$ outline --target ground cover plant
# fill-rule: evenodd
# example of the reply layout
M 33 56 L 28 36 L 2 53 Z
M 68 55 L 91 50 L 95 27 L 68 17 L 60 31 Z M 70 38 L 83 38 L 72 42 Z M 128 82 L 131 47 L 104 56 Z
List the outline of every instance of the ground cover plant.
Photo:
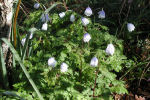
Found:
M 124 8 L 121 9 L 119 14 L 120 16 L 118 20 L 117 22 L 110 20 L 110 15 L 107 11 L 108 9 L 104 7 L 96 8 L 99 5 L 104 4 L 109 2 L 104 1 L 99 3 L 99 0 L 89 1 L 80 1 L 76 0 L 70 1 L 52 1 L 44 0 L 40 2 L 36 1 L 30 1 L 32 5 L 27 5 L 32 8 L 30 14 L 26 17 L 22 16 L 22 20 L 18 20 L 20 26 L 17 26 L 17 41 L 14 39 L 15 35 L 12 32 L 11 37 L 11 42 L 4 38 L 0 39 L 4 42 L 9 46 L 13 56 L 12 59 L 12 66 L 10 74 L 8 74 L 8 81 L 3 73 L 1 84 L 2 83 L 5 88 L 5 84 L 9 82 L 9 86 L 10 90 L 6 91 L 2 88 L 0 97 L 3 99 L 7 99 L 9 100 L 14 99 L 40 100 L 38 99 L 45 100 L 89 100 L 93 99 L 100 100 L 111 100 L 116 99 L 117 95 L 125 94 L 129 93 L 127 89 L 127 82 L 133 82 L 134 78 L 141 76 L 137 74 L 133 74 L 135 69 L 143 75 L 139 79 L 139 86 L 144 75 L 148 78 L 149 66 L 149 50 L 149 46 L 148 42 L 142 42 L 142 43 L 138 41 L 139 46 L 147 46 L 141 50 L 146 50 L 147 55 L 141 63 L 136 63 L 139 61 L 138 57 L 134 57 L 129 54 L 127 50 L 130 50 L 129 45 L 137 42 L 135 39 L 137 35 L 135 31 L 138 25 L 132 20 L 127 21 L 128 15 L 126 17 L 123 13 Z M 1 54 L 1 72 L 6 73 L 4 60 L 3 55 L 3 50 L 4 49 L 0 48 Z M 144 68 L 137 68 L 134 66 L 141 66 L 146 64 L 147 65 L 144 71 L 140 71 Z M 27 8 L 20 13 L 26 14 L 28 12 Z M 116 28 L 115 24 L 119 23 L 121 25 Z M 132 77 L 133 79 L 126 80 L 127 77 Z M 122 7 L 126 4 L 123 0 Z M 107 6 L 117 5 L 118 1 L 116 4 L 112 4 Z M 128 1 L 127 3 L 132 4 L 132 1 Z M 28 3 L 27 1 L 23 1 L 24 4 Z M 90 5 L 84 5 L 84 3 L 88 3 Z M 111 12 L 117 8 L 115 8 L 109 11 Z M 120 17 L 124 17 L 123 20 Z M 127 41 L 131 39 L 128 43 Z M 15 41 L 16 41 L 16 47 L 15 45 Z M 141 33 L 137 34 L 140 35 Z M 129 15 L 129 9 L 128 12 Z

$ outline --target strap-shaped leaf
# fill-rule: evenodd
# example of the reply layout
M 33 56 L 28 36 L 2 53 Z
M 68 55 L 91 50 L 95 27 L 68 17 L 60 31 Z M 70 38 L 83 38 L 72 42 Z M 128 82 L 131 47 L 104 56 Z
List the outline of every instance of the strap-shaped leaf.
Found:
M 7 39 L 3 38 L 2 39 L 10 48 L 10 49 L 14 56 L 16 60 L 17 61 L 18 61 L 27 78 L 34 89 L 38 96 L 40 100 L 44 100 L 41 94 L 36 86 L 34 82 L 30 76 L 23 63 L 20 57 L 19 56 L 19 55 L 16 50 L 15 50 L 13 46 Z
M 27 35 L 24 47 L 23 48 L 21 59 L 23 61 L 24 61 L 27 49 L 29 43 L 29 39 L 30 35 L 34 33 L 37 29 L 36 28 L 32 28 L 29 30 L 29 34 L 27 34 Z
M 4 91 L 6 92 L 2 92 L 2 95 L 10 96 L 19 98 L 21 100 L 25 100 L 25 99 L 19 96 L 15 93 L 10 91 Z
M 63 4 L 61 2 L 57 2 L 52 5 L 52 6 L 45 10 L 45 13 L 47 13 L 51 11 L 54 7 L 60 4 Z
M 1 41 L 0 44 L 0 60 L 1 64 L 0 62 L 2 69 L 2 74 L 3 80 L 3 84 L 5 88 L 8 88 L 9 85 L 7 76 L 7 72 L 5 64 L 5 60 L 3 56 L 3 52 L 1 44 Z

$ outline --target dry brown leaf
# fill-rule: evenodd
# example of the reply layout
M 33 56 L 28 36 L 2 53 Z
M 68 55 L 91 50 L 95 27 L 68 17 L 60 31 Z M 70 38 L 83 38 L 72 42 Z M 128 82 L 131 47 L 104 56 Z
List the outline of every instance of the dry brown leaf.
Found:
M 145 98 L 140 96 L 138 97 L 136 94 L 135 96 L 135 100 L 145 100 Z

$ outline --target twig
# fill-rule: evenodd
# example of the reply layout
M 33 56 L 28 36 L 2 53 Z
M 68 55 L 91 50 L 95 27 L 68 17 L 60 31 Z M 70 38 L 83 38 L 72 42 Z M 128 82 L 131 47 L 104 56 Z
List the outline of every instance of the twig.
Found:
M 126 18 L 127 19 L 130 11 L 131 5 L 130 3 L 128 10 Z
M 68 8 L 66 4 L 65 0 L 63 0 L 63 4 L 67 12 Z
M 149 64 L 147 64 L 145 69 L 143 71 L 138 84 L 138 88 L 140 86 L 141 80 L 146 72 L 149 70 L 150 66 L 149 67 L 150 62 L 147 63 Z M 146 71 L 146 69 L 147 69 L 147 70 Z
M 119 14 L 119 24 L 121 25 L 120 21 L 121 17 L 120 19 L 122 11 L 122 10 L 125 4 L 126 0 L 124 0 L 121 6 L 121 8 Z
M 26 13 L 22 6 L 20 6 L 21 9 L 27 17 L 28 19 L 29 17 L 27 13 Z

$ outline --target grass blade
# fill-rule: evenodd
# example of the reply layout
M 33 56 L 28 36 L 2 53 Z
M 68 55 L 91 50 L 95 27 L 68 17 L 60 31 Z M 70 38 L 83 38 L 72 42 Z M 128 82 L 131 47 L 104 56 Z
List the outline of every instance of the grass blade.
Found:
M 25 100 L 25 99 L 19 96 L 15 93 L 10 91 L 6 91 L 1 93 L 3 95 L 15 97 L 19 98 L 21 100 Z
M 25 57 L 27 50 L 29 42 L 30 44 L 29 39 L 31 34 L 35 34 L 33 33 L 38 29 L 34 28 L 32 28 L 29 30 L 29 34 L 27 34 L 25 44 L 22 51 L 22 55 L 21 58 L 23 62 L 25 58 Z
M 52 6 L 45 10 L 45 13 L 47 13 L 51 11 L 54 7 L 60 4 L 64 4 L 60 2 L 57 2 L 52 5 Z
M 30 76 L 23 63 L 20 57 L 19 56 L 19 55 L 12 45 L 7 39 L 3 38 L 2 39 L 10 48 L 10 49 L 14 56 L 16 61 L 18 61 L 27 78 L 34 89 L 38 96 L 40 100 L 44 100 L 41 94 L 36 86 L 34 82 Z
M 25 44 L 22 51 L 21 60 L 24 61 L 24 60 L 28 46 L 28 45 L 30 34 L 27 34 L 27 35 L 26 39 Z
M 1 42 L 0 44 L 0 59 L 2 70 L 3 84 L 6 89 L 8 89 L 9 84 L 7 76 L 7 70 L 5 64 L 5 60 L 3 56 L 3 52 Z

